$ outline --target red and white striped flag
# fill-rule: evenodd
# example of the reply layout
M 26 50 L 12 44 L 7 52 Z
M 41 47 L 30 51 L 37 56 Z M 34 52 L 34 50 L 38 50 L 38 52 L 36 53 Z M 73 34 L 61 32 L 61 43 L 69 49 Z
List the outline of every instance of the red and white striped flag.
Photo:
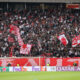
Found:
M 19 30 L 19 28 L 16 29 L 17 33 L 17 37 L 19 45 L 20 46 L 22 46 L 24 44 L 23 40 L 20 35 Z
M 31 50 L 32 46 L 31 44 L 23 44 L 23 46 L 21 46 L 20 50 L 20 54 L 29 54 Z
M 65 35 L 63 34 L 59 36 L 58 35 L 58 39 L 62 42 L 61 43 L 66 46 L 68 43 L 68 41 Z
M 11 24 L 10 27 L 10 33 L 14 34 L 15 36 L 17 34 L 17 30 L 16 32 L 17 26 L 15 26 Z
M 59 18 L 59 22 L 62 23 L 63 21 L 63 17 L 61 15 Z
M 72 39 L 72 47 L 76 47 L 79 43 L 80 46 L 80 35 L 77 36 Z
M 18 41 L 20 48 L 20 53 L 23 54 L 29 54 L 31 50 L 32 46 L 33 45 L 28 44 L 24 44 L 23 40 L 20 35 L 19 28 L 17 26 L 11 25 L 10 26 L 10 33 L 11 33 L 17 36 Z
M 77 41 L 80 46 L 80 35 L 78 35 L 78 41 Z

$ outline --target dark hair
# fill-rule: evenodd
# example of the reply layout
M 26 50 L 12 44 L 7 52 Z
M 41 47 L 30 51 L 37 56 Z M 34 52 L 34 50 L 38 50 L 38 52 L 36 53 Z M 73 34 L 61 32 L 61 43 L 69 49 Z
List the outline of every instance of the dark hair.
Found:
M 77 63 L 75 62 L 74 61 L 73 66 L 77 66 Z
M 7 67 L 8 65 L 8 67 L 12 65 L 9 63 L 8 63 Z

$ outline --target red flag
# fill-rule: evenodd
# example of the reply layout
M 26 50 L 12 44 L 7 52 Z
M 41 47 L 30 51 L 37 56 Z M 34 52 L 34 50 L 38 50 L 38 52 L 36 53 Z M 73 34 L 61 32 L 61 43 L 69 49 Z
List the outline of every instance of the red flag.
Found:
M 15 35 L 18 34 L 16 32 L 17 26 L 11 25 L 10 26 L 10 33 L 11 33 Z
M 20 53 L 23 54 L 29 54 L 31 50 L 32 46 L 33 45 L 28 44 L 24 44 L 23 40 L 20 35 L 19 30 L 20 29 L 16 26 L 12 25 L 10 25 L 10 32 L 13 34 L 17 36 L 19 45 L 21 46 L 20 49 Z M 10 54 L 12 54 L 11 52 Z
M 24 44 L 19 32 L 19 31 L 18 27 L 16 30 L 17 34 L 18 42 L 21 47 L 23 44 Z
M 78 35 L 78 41 L 77 41 L 80 46 L 80 35 Z
M 68 41 L 65 35 L 63 34 L 59 36 L 58 35 L 58 39 L 62 42 L 61 43 L 66 46 L 68 43 Z
M 61 15 L 59 18 L 59 22 L 63 23 L 61 22 L 63 22 L 63 17 Z
M 12 49 L 13 51 L 13 47 L 9 48 L 9 57 L 12 57 L 13 54 Z
M 23 54 L 29 54 L 31 50 L 32 46 L 31 44 L 23 44 L 20 49 L 20 53 Z
M 80 35 L 77 36 L 72 39 L 72 47 L 76 47 L 79 43 L 80 45 Z
M 13 53 L 14 52 L 10 51 L 9 56 L 10 57 L 12 57 Z
M 10 36 L 8 36 L 8 42 L 14 42 L 14 38 Z
M 66 6 L 67 8 L 78 9 L 80 8 L 79 5 L 80 4 L 66 4 Z

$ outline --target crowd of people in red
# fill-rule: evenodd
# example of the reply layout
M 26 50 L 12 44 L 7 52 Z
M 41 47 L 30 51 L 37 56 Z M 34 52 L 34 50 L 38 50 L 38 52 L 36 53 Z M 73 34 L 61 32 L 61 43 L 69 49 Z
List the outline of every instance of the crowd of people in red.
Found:
M 10 53 L 11 54 L 16 57 L 27 56 L 43 56 L 60 57 L 76 57 L 80 56 L 80 52 L 79 45 L 77 47 L 73 48 L 72 45 L 72 38 L 80 34 L 80 15 L 79 10 L 69 9 L 67 9 L 64 5 L 60 7 L 55 5 L 53 8 L 45 9 L 44 11 L 41 9 L 30 8 L 24 9 L 20 11 L 19 11 L 15 9 L 11 9 L 7 11 L 1 11 L 0 14 L 0 56 L 3 57 L 10 57 Z M 20 35 L 23 40 L 24 43 L 27 44 L 31 44 L 33 45 L 29 54 L 28 55 L 24 55 L 20 54 L 20 47 L 16 36 L 15 35 L 10 33 L 10 25 L 12 24 L 18 27 L 19 29 Z M 57 37 L 61 34 L 65 34 L 65 35 L 68 40 L 68 44 L 65 46 L 61 43 L 59 39 Z

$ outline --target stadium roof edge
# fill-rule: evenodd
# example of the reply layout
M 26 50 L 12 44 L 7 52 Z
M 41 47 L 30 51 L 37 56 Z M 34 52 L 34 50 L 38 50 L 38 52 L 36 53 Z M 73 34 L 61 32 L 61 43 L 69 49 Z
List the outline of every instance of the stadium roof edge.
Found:
M 51 2 L 64 3 L 80 3 L 80 0 L 0 0 L 0 2 Z

